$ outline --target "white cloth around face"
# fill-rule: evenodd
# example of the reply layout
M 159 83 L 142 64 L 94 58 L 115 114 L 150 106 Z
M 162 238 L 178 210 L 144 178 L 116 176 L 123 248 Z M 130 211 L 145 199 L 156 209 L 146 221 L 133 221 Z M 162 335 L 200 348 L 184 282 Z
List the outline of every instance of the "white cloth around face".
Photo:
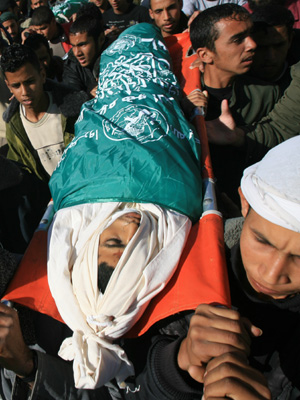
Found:
M 142 314 L 151 299 L 164 288 L 176 268 L 192 223 L 187 217 L 151 204 L 96 203 L 76 206 L 60 210 L 55 215 L 48 237 L 48 277 L 50 289 L 62 318 L 73 331 L 73 336 L 62 343 L 59 355 L 66 360 L 73 360 L 75 387 L 92 389 L 103 385 L 115 377 L 120 385 L 126 378 L 134 373 L 133 367 L 122 348 L 112 342 L 124 335 L 135 323 Z M 100 233 L 120 216 L 130 212 L 139 212 L 141 216 L 140 226 L 126 248 L 114 271 L 103 295 L 98 291 L 98 250 Z
M 269 151 L 261 161 L 251 166 L 245 170 L 241 182 L 241 188 L 244 195 L 250 205 L 260 216 L 277 225 L 294 231 L 300 233 L 300 135 L 286 141 Z

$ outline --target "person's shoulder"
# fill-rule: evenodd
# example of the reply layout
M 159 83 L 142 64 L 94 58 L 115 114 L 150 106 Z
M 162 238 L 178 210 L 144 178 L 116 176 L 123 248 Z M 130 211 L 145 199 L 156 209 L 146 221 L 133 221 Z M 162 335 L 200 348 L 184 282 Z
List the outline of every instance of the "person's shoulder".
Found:
M 109 8 L 109 9 L 105 11 L 102 15 L 102 18 L 105 20 L 109 18 L 110 18 L 115 15 L 113 9 L 114 8 Z
M 53 101 L 59 108 L 61 113 L 67 118 L 77 116 L 83 103 L 89 100 L 88 94 L 84 91 L 76 91 L 71 87 L 63 83 L 52 81 L 54 80 L 47 79 L 44 87 L 46 91 L 52 92 L 53 97 Z
M 4 112 L 2 118 L 3 116 L 3 121 L 6 123 L 8 123 L 19 114 L 19 107 L 20 103 L 17 101 L 15 97 L 14 97 L 8 107 Z
M 294 64 L 291 68 L 291 73 L 292 79 L 300 79 L 300 60 L 298 63 Z
M 71 48 L 65 55 L 63 58 L 63 62 L 64 66 L 70 66 L 68 65 L 77 66 L 81 66 L 76 57 L 75 57 L 73 52 Z
M 257 88 L 263 91 L 275 91 L 279 88 L 276 84 L 268 82 L 252 76 L 250 75 L 240 75 L 236 77 L 235 82 L 236 85 L 240 85 L 251 88 Z

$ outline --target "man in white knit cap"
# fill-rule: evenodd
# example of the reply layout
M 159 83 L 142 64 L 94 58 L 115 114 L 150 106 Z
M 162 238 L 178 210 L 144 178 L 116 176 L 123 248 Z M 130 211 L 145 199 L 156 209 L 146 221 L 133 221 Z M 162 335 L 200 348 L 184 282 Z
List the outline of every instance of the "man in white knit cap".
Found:
M 205 398 L 262 399 L 281 398 L 285 392 L 285 399 L 300 398 L 300 348 L 299 344 L 300 324 L 300 153 L 300 137 L 295 137 L 274 148 L 260 161 L 245 170 L 241 182 L 240 195 L 244 222 L 239 243 L 232 247 L 228 271 L 231 291 L 233 310 L 218 308 L 208 305 L 200 305 L 192 319 L 187 337 L 182 341 L 178 356 L 178 363 L 182 370 L 188 371 L 191 377 L 204 384 Z M 244 324 L 243 317 L 249 318 L 248 322 Z

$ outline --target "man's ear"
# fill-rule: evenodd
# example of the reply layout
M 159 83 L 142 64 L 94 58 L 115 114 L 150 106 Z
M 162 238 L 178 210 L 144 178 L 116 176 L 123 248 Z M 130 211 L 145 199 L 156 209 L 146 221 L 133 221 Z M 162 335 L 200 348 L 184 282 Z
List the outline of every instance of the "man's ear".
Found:
M 199 58 L 203 63 L 208 64 L 212 64 L 213 62 L 213 55 L 212 51 L 211 51 L 205 47 L 201 47 L 197 49 L 196 52 Z
M 241 211 L 244 218 L 246 218 L 247 215 L 249 211 L 250 206 L 243 193 L 241 189 L 241 187 L 239 187 L 238 190 L 240 198 L 241 204 Z
M 40 73 L 42 79 L 43 85 L 46 81 L 46 71 L 44 67 L 45 66 L 41 66 Z
M 5 79 L 4 79 L 7 86 L 11 94 L 12 93 L 13 93 L 10 87 L 9 82 Z
M 105 40 L 105 35 L 103 31 L 99 36 L 98 39 L 98 49 L 101 50 L 101 49 L 104 44 Z
M 153 12 L 151 8 L 149 8 L 149 14 L 151 19 L 154 20 L 154 16 Z

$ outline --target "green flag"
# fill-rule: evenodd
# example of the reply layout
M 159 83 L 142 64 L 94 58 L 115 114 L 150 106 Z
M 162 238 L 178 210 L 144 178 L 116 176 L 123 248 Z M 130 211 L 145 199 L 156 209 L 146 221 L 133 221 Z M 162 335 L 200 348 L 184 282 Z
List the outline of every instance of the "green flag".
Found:
M 150 24 L 142 23 L 129 28 L 101 55 L 100 72 L 96 98 L 84 104 L 75 128 L 75 137 L 65 151 L 50 181 L 50 186 L 56 210 L 77 204 L 93 202 L 135 202 L 154 203 L 163 207 L 177 211 L 188 216 L 194 221 L 198 220 L 202 211 L 202 186 L 200 164 L 200 146 L 199 139 L 192 125 L 187 121 L 180 108 L 181 90 L 171 69 L 171 60 L 159 30 Z

